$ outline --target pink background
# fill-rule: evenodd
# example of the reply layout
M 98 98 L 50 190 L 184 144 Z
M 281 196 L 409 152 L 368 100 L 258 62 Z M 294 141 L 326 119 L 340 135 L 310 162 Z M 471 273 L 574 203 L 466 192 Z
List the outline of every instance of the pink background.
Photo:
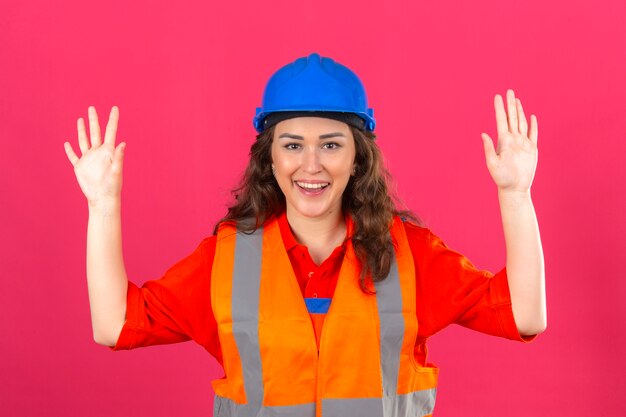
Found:
M 0 139 L 1 279 L 0 414 L 10 416 L 212 415 L 211 380 L 222 376 L 216 361 L 197 345 L 188 343 L 114 353 L 92 341 L 85 269 L 87 205 L 62 146 L 69 139 L 77 153 L 76 118 L 87 116 L 87 106 L 95 105 L 104 124 L 112 105 L 120 106 L 118 141 L 127 141 L 123 193 L 124 252 L 128 276 L 137 283 L 156 278 L 210 234 L 245 163 L 254 134 L 251 121 L 268 77 L 280 66 L 315 50 L 349 66 L 362 77 L 377 118 L 379 142 L 402 197 L 449 246 L 465 254 L 480 268 L 496 271 L 505 264 L 505 249 L 495 185 L 486 170 L 480 132 L 496 137 L 492 97 L 513 87 L 528 114 L 537 114 L 539 125 L 539 163 L 532 190 L 546 261 L 549 329 L 532 344 L 525 345 L 451 326 L 430 341 L 431 359 L 442 368 L 435 416 L 615 416 L 625 414 L 624 281 L 626 158 L 626 3 L 622 0 L 595 2 L 467 2 L 300 1 L 296 2 L 121 2 L 59 1 L 2 2 L 0 6 Z

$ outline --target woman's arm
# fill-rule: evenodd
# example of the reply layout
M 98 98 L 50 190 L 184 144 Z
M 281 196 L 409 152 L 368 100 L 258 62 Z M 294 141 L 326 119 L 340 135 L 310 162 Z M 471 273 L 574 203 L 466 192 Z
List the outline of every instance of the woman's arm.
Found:
M 544 261 L 539 229 L 532 200 L 529 192 L 508 192 L 500 189 L 498 193 L 506 246 L 506 267 L 513 312 L 518 330 L 522 335 L 533 335 L 543 332 L 547 325 Z
M 497 186 L 505 239 L 507 256 L 506 265 L 513 312 L 519 333 L 523 335 L 531 335 L 541 333 L 547 325 L 544 260 L 537 219 L 531 198 L 530 189 L 537 165 L 537 139 L 538 133 L 536 116 L 532 115 L 529 129 L 520 100 L 516 99 L 512 90 L 507 90 L 507 103 L 508 115 L 505 111 L 502 96 L 496 95 L 494 100 L 498 137 L 497 149 L 494 149 L 493 140 L 484 132 L 482 136 L 488 170 Z
M 88 110 L 89 119 L 90 139 L 87 135 L 84 119 L 80 117 L 77 122 L 78 140 L 81 156 L 77 156 L 69 142 L 64 143 L 65 152 L 73 166 L 79 184 L 87 200 L 89 209 L 89 218 L 87 236 L 87 254 L 86 267 L 93 334 L 94 339 L 97 343 L 110 346 L 115 345 L 125 321 L 126 309 L 126 299 L 128 284 L 122 253 L 121 215 L 120 211 L 124 150 L 126 145 L 123 141 L 116 148 L 115 140 L 120 112 L 116 106 L 112 107 L 103 142 L 101 135 L 96 109 L 91 105 Z
M 93 336 L 96 343 L 107 346 L 115 346 L 125 321 L 128 283 L 122 251 L 121 213 L 119 204 L 111 204 L 110 206 L 90 207 L 87 237 L 87 252 L 86 267 Z

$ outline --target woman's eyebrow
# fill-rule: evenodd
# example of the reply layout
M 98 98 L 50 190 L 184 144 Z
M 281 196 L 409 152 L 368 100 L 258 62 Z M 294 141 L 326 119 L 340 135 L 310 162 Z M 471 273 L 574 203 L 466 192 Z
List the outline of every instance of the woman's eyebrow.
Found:
M 339 132 L 332 132 L 334 133 L 330 133 L 324 134 L 319 136 L 319 139 L 325 139 L 339 136 L 344 137 L 346 136 L 343 133 Z M 303 136 L 291 134 L 289 133 L 284 133 L 279 136 L 279 138 L 284 138 L 282 137 L 293 139 L 304 140 Z

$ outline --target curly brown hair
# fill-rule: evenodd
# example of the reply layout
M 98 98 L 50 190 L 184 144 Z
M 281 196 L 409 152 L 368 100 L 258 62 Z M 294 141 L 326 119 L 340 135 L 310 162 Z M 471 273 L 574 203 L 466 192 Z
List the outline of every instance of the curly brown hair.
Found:
M 391 176 L 384 165 L 382 155 L 375 141 L 376 135 L 372 132 L 363 130 L 350 126 L 355 142 L 355 172 L 349 181 L 342 196 L 342 210 L 353 218 L 354 226 L 352 241 L 356 256 L 362 267 L 359 282 L 361 289 L 366 293 L 373 293 L 365 286 L 369 275 L 373 282 L 383 281 L 388 275 L 394 250 L 389 230 L 394 216 L 398 215 L 419 225 L 423 224 L 422 220 L 409 210 L 398 210 L 401 203 L 394 193 L 390 193 Z M 222 223 L 236 224 L 237 229 L 245 233 L 252 233 L 273 216 L 285 210 L 285 198 L 271 171 L 271 150 L 275 125 L 258 134 L 250 150 L 250 159 L 240 183 L 232 192 L 236 202 L 229 207 L 226 216 L 219 220 L 214 231 L 215 234 Z

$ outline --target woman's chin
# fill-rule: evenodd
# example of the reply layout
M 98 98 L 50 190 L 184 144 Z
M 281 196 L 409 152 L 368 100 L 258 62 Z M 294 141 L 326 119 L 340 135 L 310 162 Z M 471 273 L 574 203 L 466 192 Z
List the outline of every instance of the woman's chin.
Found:
M 326 217 L 334 211 L 330 206 L 326 205 L 322 205 L 314 204 L 316 205 L 306 204 L 308 205 L 296 206 L 292 206 L 292 210 L 300 216 L 312 219 L 321 218 Z

